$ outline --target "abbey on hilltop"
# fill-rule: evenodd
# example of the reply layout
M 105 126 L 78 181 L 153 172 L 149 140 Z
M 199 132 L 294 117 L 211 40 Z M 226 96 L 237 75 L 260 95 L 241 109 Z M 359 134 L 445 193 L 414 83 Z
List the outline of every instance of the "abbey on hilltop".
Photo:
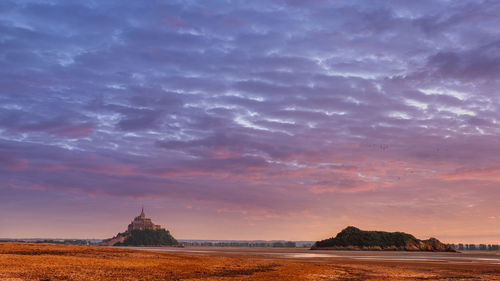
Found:
M 178 243 L 168 230 L 166 230 L 159 225 L 153 223 L 150 218 L 146 218 L 143 207 L 139 216 L 135 217 L 129 225 L 126 231 L 118 234 L 112 238 L 106 239 L 101 242 L 100 245 L 105 246 L 154 246 L 177 245 Z
M 150 218 L 146 218 L 144 212 L 144 208 L 141 209 L 141 213 L 139 216 L 135 217 L 133 221 L 128 225 L 128 231 L 130 232 L 133 230 L 160 230 L 162 226 L 153 224 Z

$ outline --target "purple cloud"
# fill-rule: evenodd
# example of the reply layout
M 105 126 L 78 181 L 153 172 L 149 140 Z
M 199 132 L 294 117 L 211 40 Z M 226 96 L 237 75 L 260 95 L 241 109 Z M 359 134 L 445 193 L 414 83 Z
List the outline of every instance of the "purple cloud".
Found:
M 53 3 L 45 1 L 7 2 L 0 4 L 0 156 L 1 192 L 12 198 L 47 193 L 45 200 L 33 198 L 33 213 L 56 193 L 66 199 L 72 196 L 109 197 L 115 207 L 128 200 L 175 200 L 180 207 L 198 205 L 204 211 L 266 223 L 279 218 L 289 230 L 293 216 L 314 221 L 321 215 L 345 214 L 345 223 L 367 225 L 374 214 L 398 211 L 444 225 L 435 232 L 444 234 L 447 218 L 459 225 L 500 215 L 490 199 L 500 194 L 492 188 L 497 183 L 500 110 L 496 90 L 499 86 L 498 20 L 499 5 L 493 1 L 372 1 L 275 1 L 180 1 L 137 3 Z M 493 231 L 485 223 L 478 227 L 483 238 Z M 423 223 L 416 227 L 402 225 L 423 234 L 427 226 Z M 446 214 L 442 219 L 430 218 L 441 211 Z M 460 216 L 448 210 L 469 210 Z M 320 232 L 327 229 L 311 223 Z

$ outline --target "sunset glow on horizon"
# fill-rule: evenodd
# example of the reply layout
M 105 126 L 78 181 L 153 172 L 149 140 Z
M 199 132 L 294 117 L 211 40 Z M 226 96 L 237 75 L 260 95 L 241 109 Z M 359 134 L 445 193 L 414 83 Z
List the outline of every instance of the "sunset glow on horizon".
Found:
M 292 240 L 322 240 L 351 225 L 368 230 L 403 231 L 424 239 L 435 237 L 446 243 L 500 243 L 500 3 L 496 1 L 318 1 L 286 0 L 252 1 L 70 1 L 3 1 L 0 13 L 0 238 L 108 238 L 123 230 L 144 204 L 147 217 L 170 230 L 177 239 Z

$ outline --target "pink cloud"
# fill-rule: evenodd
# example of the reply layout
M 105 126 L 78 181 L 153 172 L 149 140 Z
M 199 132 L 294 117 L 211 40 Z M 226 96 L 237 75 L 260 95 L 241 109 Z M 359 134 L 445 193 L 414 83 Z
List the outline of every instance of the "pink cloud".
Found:
M 19 158 L 15 158 L 10 155 L 1 155 L 0 153 L 0 166 L 2 166 L 5 168 L 12 170 L 22 170 L 28 167 L 28 160 Z
M 481 181 L 487 181 L 500 182 L 500 168 L 492 167 L 494 168 L 471 169 L 465 170 L 460 170 L 450 173 L 440 175 L 439 178 L 446 180 L 453 181 L 462 181 L 466 180 Z

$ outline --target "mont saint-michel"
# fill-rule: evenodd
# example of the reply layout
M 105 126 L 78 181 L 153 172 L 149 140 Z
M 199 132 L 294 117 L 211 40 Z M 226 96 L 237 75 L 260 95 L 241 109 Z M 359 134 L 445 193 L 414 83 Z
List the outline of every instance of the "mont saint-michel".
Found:
M 176 239 L 171 235 L 169 231 L 152 222 L 151 218 L 146 218 L 143 207 L 139 216 L 136 216 L 128 226 L 126 231 L 122 232 L 111 238 L 103 240 L 99 245 L 106 246 L 160 246 L 177 245 L 178 243 Z

